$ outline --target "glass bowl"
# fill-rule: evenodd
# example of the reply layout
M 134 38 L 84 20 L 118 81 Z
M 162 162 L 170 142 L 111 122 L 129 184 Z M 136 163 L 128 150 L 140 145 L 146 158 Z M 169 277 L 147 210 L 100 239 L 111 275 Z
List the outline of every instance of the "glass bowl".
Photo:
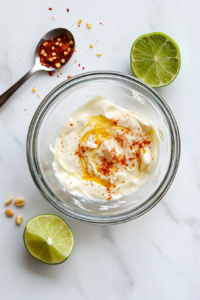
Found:
M 178 127 L 175 119 L 167 103 L 150 87 L 136 78 L 131 76 L 115 72 L 102 71 L 81 74 L 63 82 L 51 91 L 42 102 L 36 111 L 30 125 L 27 138 L 27 159 L 31 175 L 36 185 L 44 197 L 58 210 L 69 217 L 85 222 L 95 224 L 114 224 L 124 222 L 138 217 L 150 210 L 160 201 L 167 191 L 172 183 L 178 168 L 180 156 L 180 139 Z M 92 97 L 98 95 L 102 95 L 117 105 L 127 109 L 133 110 L 149 119 L 154 126 L 159 138 L 159 151 L 158 162 L 154 172 L 148 180 L 135 193 L 130 196 L 125 196 L 119 200 L 103 201 L 92 201 L 74 197 L 69 194 L 58 181 L 55 176 L 52 166 L 54 158 L 50 150 L 50 145 L 54 145 L 59 132 L 65 121 L 72 112 L 85 103 Z

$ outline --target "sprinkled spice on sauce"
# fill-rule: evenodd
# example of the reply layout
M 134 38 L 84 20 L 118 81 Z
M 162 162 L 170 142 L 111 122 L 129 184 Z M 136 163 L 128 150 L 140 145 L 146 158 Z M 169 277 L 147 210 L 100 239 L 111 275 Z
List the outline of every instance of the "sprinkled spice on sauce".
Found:
M 74 45 L 73 41 L 69 40 L 67 36 L 65 35 L 60 35 L 60 36 L 53 38 L 50 39 L 52 40 L 47 40 L 41 44 L 40 48 L 39 49 L 39 53 L 40 61 L 43 66 L 57 68 L 61 68 L 64 63 L 69 60 L 69 59 L 73 53 Z M 48 74 L 51 76 L 53 75 Z

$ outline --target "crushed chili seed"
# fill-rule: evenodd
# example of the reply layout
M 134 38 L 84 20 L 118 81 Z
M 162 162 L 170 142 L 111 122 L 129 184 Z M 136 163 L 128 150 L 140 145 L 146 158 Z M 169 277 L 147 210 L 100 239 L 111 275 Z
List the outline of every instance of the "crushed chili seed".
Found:
M 39 49 L 39 55 L 41 64 L 49 68 L 51 67 L 56 68 L 60 68 L 61 66 L 61 60 L 65 59 L 65 61 L 69 60 L 73 52 L 73 48 L 74 48 L 73 44 L 69 43 L 71 42 L 68 38 L 67 36 L 63 35 L 53 38 L 50 39 L 52 40 L 47 40 L 43 43 L 41 45 Z M 62 43 L 58 43 L 57 40 L 60 42 Z M 53 75 L 48 74 L 51 76 Z M 58 45 L 61 44 L 61 46 Z M 53 47 L 53 52 L 52 50 Z
M 68 7 L 66 11 L 69 12 L 69 8 Z
M 80 67 L 80 64 L 77 65 Z
M 83 71 L 85 68 L 86 67 L 82 67 Z
M 48 7 L 48 10 L 52 10 L 51 6 L 49 9 Z
M 73 76 L 70 75 L 66 78 L 71 78 Z

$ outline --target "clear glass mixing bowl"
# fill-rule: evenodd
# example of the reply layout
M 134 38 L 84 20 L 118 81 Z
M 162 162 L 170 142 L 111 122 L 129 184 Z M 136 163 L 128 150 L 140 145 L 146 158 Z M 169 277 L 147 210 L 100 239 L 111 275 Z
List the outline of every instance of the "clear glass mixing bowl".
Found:
M 58 210 L 70 217 L 74 219 L 94 224 L 114 224 L 128 221 L 140 216 L 152 208 L 160 201 L 167 191 L 172 183 L 178 168 L 180 156 L 180 139 L 179 132 L 176 121 L 167 103 L 149 86 L 134 77 L 115 72 L 101 71 L 81 74 L 63 82 L 51 91 L 46 97 L 37 109 L 31 122 L 27 138 L 27 159 L 32 178 L 44 197 Z M 52 167 L 53 155 L 50 151 L 50 144 L 54 146 L 58 134 L 65 121 L 72 112 L 85 103 L 92 97 L 98 95 L 102 95 L 112 101 L 117 105 L 127 109 L 133 110 L 149 119 L 154 126 L 159 137 L 160 143 L 159 156 L 157 166 L 151 177 L 133 195 L 124 197 L 119 200 L 115 200 L 99 202 L 72 197 L 61 185 L 56 178 Z

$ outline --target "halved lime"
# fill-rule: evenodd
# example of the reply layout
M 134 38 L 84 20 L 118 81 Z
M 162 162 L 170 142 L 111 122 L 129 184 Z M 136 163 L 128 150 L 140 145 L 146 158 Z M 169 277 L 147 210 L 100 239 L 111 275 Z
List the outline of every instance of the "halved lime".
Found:
M 24 242 L 28 252 L 34 257 L 39 260 L 47 264 L 59 264 L 65 261 L 69 257 L 72 252 L 74 244 L 74 238 L 73 234 L 71 230 L 65 221 L 56 215 L 47 214 L 37 216 L 28 221 L 25 227 L 24 234 Z
M 153 87 L 160 87 L 165 86 L 169 84 L 175 79 L 178 74 L 180 70 L 181 62 L 180 52 L 178 46 L 173 39 L 166 35 L 162 33 L 157 32 L 140 36 L 134 43 L 131 50 L 130 56 L 131 62 L 131 66 L 132 70 L 136 77 L 137 77 Z

